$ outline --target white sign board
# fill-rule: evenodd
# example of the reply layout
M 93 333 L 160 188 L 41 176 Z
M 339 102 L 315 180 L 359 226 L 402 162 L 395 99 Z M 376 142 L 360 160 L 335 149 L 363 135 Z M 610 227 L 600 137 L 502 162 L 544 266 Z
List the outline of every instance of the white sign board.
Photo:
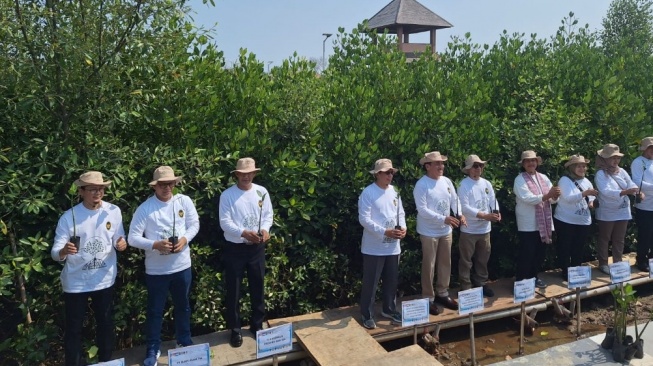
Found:
M 519 281 L 515 281 L 514 286 L 514 303 L 520 303 L 534 298 L 535 294 L 535 277 L 530 279 L 526 279 Z
M 483 294 L 482 287 L 476 287 L 471 289 L 463 291 L 458 292 L 459 315 L 463 315 L 483 310 L 484 309 L 483 298 Z
M 266 357 L 281 353 L 292 351 L 292 333 L 293 335 L 292 323 L 288 323 L 279 326 L 257 331 L 256 354 L 257 359 Z
M 653 258 L 652 258 L 648 260 L 649 264 L 649 277 L 652 278 L 653 278 Z
M 210 366 L 210 347 L 208 343 L 193 345 L 185 347 L 172 349 L 168 349 L 168 366 Z
M 587 287 L 591 286 L 591 268 L 588 266 L 580 266 L 576 267 L 568 267 L 568 288 L 571 289 Z
M 429 320 L 429 299 L 415 299 L 417 300 L 405 301 L 402 302 L 402 327 L 406 327 L 421 324 L 427 323 Z
M 631 274 L 630 263 L 627 261 L 621 261 L 609 265 L 610 273 L 611 280 L 613 284 L 627 281 L 631 279 Z
M 125 362 L 124 358 L 120 358 L 122 359 L 113 360 L 111 361 L 101 362 L 97 364 L 90 366 L 125 366 Z

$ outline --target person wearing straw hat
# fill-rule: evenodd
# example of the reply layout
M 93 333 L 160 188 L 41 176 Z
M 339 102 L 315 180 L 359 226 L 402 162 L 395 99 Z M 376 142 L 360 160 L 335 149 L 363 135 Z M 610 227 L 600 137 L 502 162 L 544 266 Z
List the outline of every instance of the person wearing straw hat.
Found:
M 520 244 L 520 248 L 515 276 L 517 281 L 534 278 L 536 287 L 542 289 L 547 286 L 545 282 L 538 278 L 538 273 L 544 261 L 547 246 L 552 243 L 552 235 L 554 228 L 551 204 L 556 203 L 560 193 L 560 187 L 554 187 L 547 176 L 537 171 L 538 166 L 542 165 L 542 159 L 532 150 L 522 151 L 520 163 L 523 170 L 515 179 L 513 190 L 516 197 L 516 206 L 515 211 L 518 229 L 518 237 Z
M 598 201 L 599 205 L 595 212 L 598 227 L 597 254 L 599 265 L 599 270 L 609 275 L 608 256 L 609 243 L 612 242 L 612 258 L 614 263 L 622 260 L 628 221 L 632 218 L 631 213 L 629 195 L 635 195 L 639 189 L 625 170 L 620 168 L 619 164 L 624 154 L 619 151 L 619 146 L 612 144 L 605 144 L 602 149 L 597 151 L 596 163 L 597 171 L 595 175 L 595 186 L 599 192 Z
M 110 186 L 111 181 L 104 181 L 102 174 L 97 171 L 89 171 L 82 174 L 74 183 L 82 202 L 69 209 L 60 217 L 56 230 L 51 255 L 53 259 L 63 264 L 63 268 L 60 277 L 64 293 L 65 325 L 64 343 L 65 361 L 66 366 L 87 364 L 82 361 L 82 331 L 89 297 L 96 322 L 96 342 L 99 361 L 110 361 L 114 345 L 113 301 L 114 285 L 117 272 L 117 251 L 123 251 L 127 247 L 120 208 L 103 200 L 105 189 Z
M 359 196 L 358 203 L 359 222 L 363 227 L 361 250 L 363 257 L 363 274 L 360 303 L 360 308 L 363 326 L 368 329 L 376 328 L 374 317 L 374 303 L 378 283 L 380 278 L 383 284 L 382 297 L 382 309 L 381 316 L 390 319 L 392 323 L 401 324 L 402 320 L 401 313 L 396 310 L 396 296 L 398 281 L 398 274 L 400 251 L 400 240 L 406 236 L 406 227 L 405 214 L 400 195 L 396 189 L 391 183 L 398 169 L 393 168 L 391 160 L 387 159 L 380 159 L 375 162 L 374 167 L 370 172 L 374 177 L 375 181 L 366 187 Z
M 561 276 L 565 281 L 568 277 L 568 268 L 582 265 L 583 250 L 590 235 L 591 216 L 590 211 L 598 192 L 586 177 L 586 173 L 589 161 L 581 155 L 577 154 L 571 156 L 564 165 L 568 173 L 559 179 L 558 185 L 561 192 L 554 215 L 554 223 L 557 234 L 556 247 L 557 266 L 562 269 Z
M 230 172 L 236 177 L 237 182 L 222 193 L 219 202 L 219 218 L 220 226 L 224 232 L 225 241 L 222 260 L 225 269 L 224 276 L 226 292 L 225 301 L 226 312 L 225 317 L 227 328 L 231 329 L 230 346 L 239 348 L 242 344 L 241 323 L 239 305 L 241 294 L 241 286 L 245 272 L 247 273 L 251 302 L 250 332 L 255 336 L 257 331 L 263 329 L 263 323 L 265 315 L 264 288 L 265 266 L 265 245 L 270 239 L 269 232 L 273 224 L 273 210 L 270 197 L 266 188 L 252 182 L 259 170 L 254 159 L 248 157 L 237 160 L 236 169 Z
M 637 225 L 637 266 L 639 270 L 649 272 L 649 259 L 652 255 L 653 243 L 653 174 L 652 166 L 653 160 L 653 137 L 647 137 L 641 140 L 639 150 L 643 153 L 634 159 L 631 165 L 631 173 L 633 182 L 639 187 L 642 195 L 635 203 L 635 222 Z
M 487 265 L 491 252 L 490 234 L 491 230 L 491 223 L 501 222 L 501 216 L 498 204 L 492 184 L 487 180 L 481 177 L 486 161 L 481 160 L 478 156 L 472 154 L 467 157 L 462 172 L 468 176 L 461 181 L 458 190 L 458 196 L 460 200 L 463 215 L 468 218 L 466 226 L 462 226 L 459 238 L 459 279 L 462 290 L 467 290 L 472 287 L 482 287 L 484 296 L 493 297 L 495 292 L 487 285 L 488 277 Z M 474 269 L 472 274 L 472 264 Z
M 462 212 L 455 188 L 450 179 L 444 176 L 444 166 L 447 158 L 438 151 L 434 151 L 425 154 L 419 161 L 426 173 L 417 181 L 413 193 L 417 210 L 416 230 L 419 234 L 422 248 L 421 282 L 422 296 L 430 301 L 430 314 L 436 315 L 442 312 L 438 304 L 452 310 L 458 310 L 458 303 L 449 296 L 449 290 L 451 267 L 452 229 L 466 224 L 466 220 Z M 437 268 L 437 276 L 435 290 L 433 286 L 433 279 Z
M 146 327 L 145 331 L 146 343 L 146 355 L 143 366 L 156 366 L 160 354 L 161 332 L 164 310 L 169 292 L 174 306 L 175 336 L 177 345 L 183 347 L 192 345 L 190 325 L 191 313 L 189 294 L 192 281 L 190 243 L 199 231 L 199 219 L 197 211 L 191 198 L 183 194 L 175 194 L 173 190 L 182 180 L 182 176 L 176 176 L 172 168 L 168 166 L 157 167 L 149 184 L 155 193 L 141 204 L 136 210 L 132 219 L 128 238 L 131 245 L 145 252 L 145 264 L 147 296 Z

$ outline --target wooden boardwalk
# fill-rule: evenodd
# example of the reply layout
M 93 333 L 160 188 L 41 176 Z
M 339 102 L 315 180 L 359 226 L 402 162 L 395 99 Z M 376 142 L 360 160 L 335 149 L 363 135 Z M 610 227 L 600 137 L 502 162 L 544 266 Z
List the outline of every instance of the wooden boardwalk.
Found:
M 376 316 L 377 329 L 367 330 L 360 325 L 360 312 L 358 306 L 346 307 L 292 317 L 269 320 L 270 327 L 292 322 L 295 335 L 292 353 L 277 356 L 281 362 L 310 357 L 322 365 L 383 365 L 387 364 L 418 365 L 440 365 L 435 359 L 416 346 L 388 353 L 377 342 L 398 338 L 412 336 L 413 328 L 405 328 L 391 324 L 389 320 L 380 317 L 380 304 L 377 303 Z M 243 345 L 239 348 L 232 348 L 229 344 L 229 330 L 193 337 L 195 344 L 210 343 L 212 354 L 212 365 L 272 365 L 272 358 L 256 360 L 256 343 L 250 332 L 243 329 Z M 494 298 L 485 298 L 485 309 L 473 315 L 476 322 L 510 316 L 520 311 L 520 304 L 514 304 L 512 292 L 513 279 L 502 279 L 490 284 L 495 293 Z M 539 275 L 548 285 L 545 290 L 537 290 L 535 298 L 526 302 L 527 307 L 539 306 L 544 307 L 550 306 L 552 298 L 558 298 L 574 294 L 574 290 L 567 289 L 559 271 L 549 271 Z M 446 309 L 441 315 L 430 316 L 429 323 L 420 325 L 420 332 L 431 331 L 439 327 L 445 328 L 469 324 L 466 316 L 459 316 L 457 312 Z M 611 284 L 609 276 L 598 271 L 596 263 L 590 263 L 592 270 L 592 282 L 590 287 L 582 290 L 585 296 L 595 296 L 606 290 L 607 286 Z M 143 346 L 114 352 L 114 358 L 124 357 L 127 365 L 137 366 L 141 364 L 145 351 Z M 639 272 L 634 265 L 634 255 L 624 256 L 624 260 L 630 261 L 632 274 L 631 281 L 640 283 L 653 281 L 646 272 Z M 174 346 L 174 341 L 162 342 L 162 355 L 159 360 L 159 366 L 167 366 L 167 350 Z M 400 299 L 402 301 L 417 298 L 413 296 Z M 453 290 L 452 297 L 457 297 Z

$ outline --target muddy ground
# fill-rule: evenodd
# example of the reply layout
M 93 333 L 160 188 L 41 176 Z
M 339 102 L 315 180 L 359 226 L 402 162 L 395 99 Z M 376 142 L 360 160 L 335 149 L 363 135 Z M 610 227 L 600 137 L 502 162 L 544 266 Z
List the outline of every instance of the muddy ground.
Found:
M 487 365 L 508 359 L 519 357 L 519 322 L 515 319 L 507 318 L 475 324 L 475 338 L 476 358 L 478 365 Z M 531 332 L 527 332 L 524 343 L 524 354 L 532 354 L 554 346 L 571 342 L 579 339 L 576 335 L 577 324 L 575 319 L 570 319 L 559 316 L 550 308 L 546 311 L 538 313 L 535 319 L 540 325 Z M 444 366 L 459 366 L 471 364 L 471 342 L 469 338 L 469 327 L 457 327 L 459 328 L 442 330 L 439 336 L 440 343 L 436 345 L 428 340 L 422 340 L 420 344 L 434 355 Z M 606 294 L 581 300 L 581 338 L 589 337 L 605 332 L 606 327 L 611 325 L 614 315 L 613 298 L 611 294 Z M 629 322 L 634 324 L 636 310 L 638 323 L 643 323 L 653 315 L 653 283 L 635 287 L 637 300 L 635 305 L 629 313 L 630 317 Z

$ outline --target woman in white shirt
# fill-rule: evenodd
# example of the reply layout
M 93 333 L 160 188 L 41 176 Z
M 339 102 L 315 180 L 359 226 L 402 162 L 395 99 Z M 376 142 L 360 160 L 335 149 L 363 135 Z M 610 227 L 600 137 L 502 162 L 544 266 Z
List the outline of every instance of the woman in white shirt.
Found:
M 596 210 L 596 218 L 599 232 L 597 242 L 597 255 L 599 263 L 599 269 L 609 275 L 608 258 L 608 250 L 609 242 L 612 242 L 612 258 L 614 263 L 622 260 L 625 238 L 628 222 L 631 218 L 630 201 L 627 196 L 637 194 L 638 188 L 624 169 L 619 168 L 619 163 L 624 154 L 620 153 L 617 144 L 606 144 L 602 149 L 597 151 L 595 185 L 599 192 L 598 199 L 599 206 Z
M 568 267 L 581 266 L 583 257 L 583 251 L 590 233 L 591 218 L 590 211 L 598 191 L 594 189 L 592 183 L 585 177 L 589 161 L 581 155 L 576 154 L 570 157 L 564 165 L 568 173 L 560 179 L 558 184 L 561 194 L 555 211 L 554 222 L 557 234 L 556 249 L 558 266 L 562 269 L 562 276 L 566 281 Z

